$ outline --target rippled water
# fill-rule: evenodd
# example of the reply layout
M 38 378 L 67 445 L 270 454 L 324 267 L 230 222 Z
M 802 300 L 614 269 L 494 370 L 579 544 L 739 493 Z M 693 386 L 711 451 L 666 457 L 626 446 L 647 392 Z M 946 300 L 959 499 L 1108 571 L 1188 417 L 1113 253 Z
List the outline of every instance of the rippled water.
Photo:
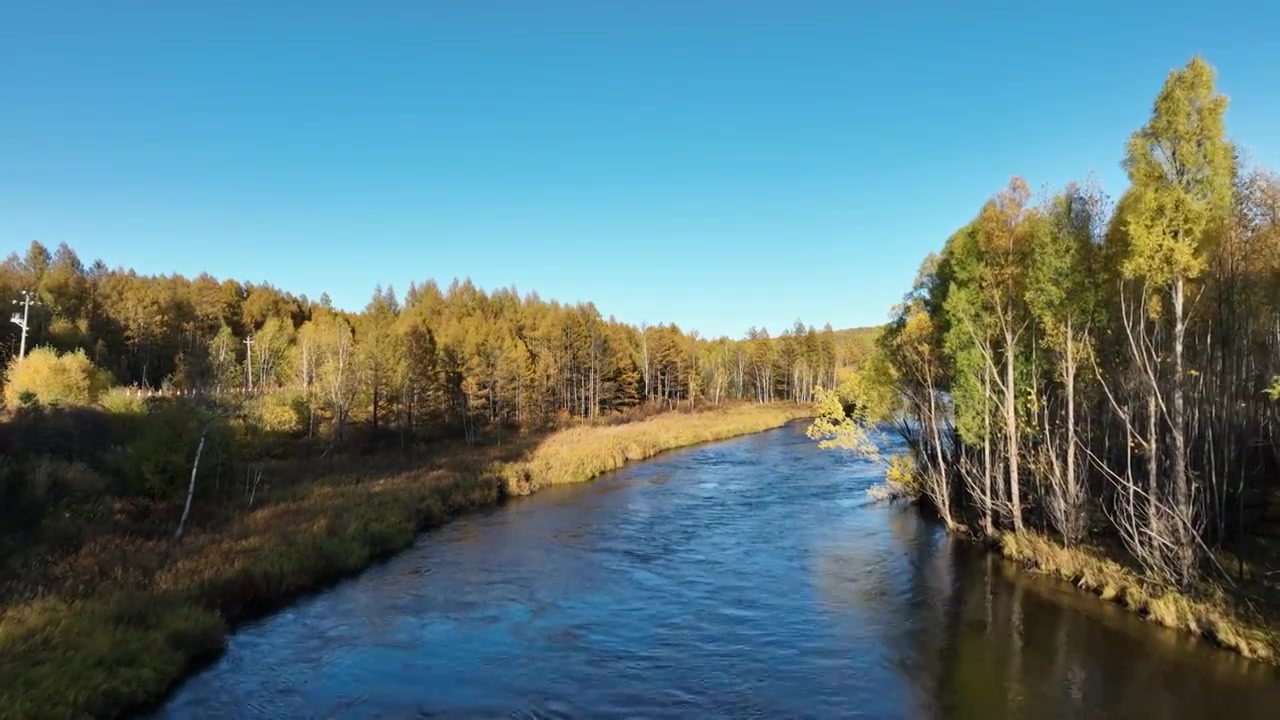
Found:
M 223 657 L 187 682 L 155 717 L 352 717 L 546 718 L 659 717 L 1005 717 L 1264 718 L 1280 716 L 1280 680 L 1275 671 L 1153 626 L 1070 588 L 1011 572 L 995 559 L 950 538 L 913 512 L 865 505 L 863 492 L 877 472 L 865 463 L 817 449 L 794 427 L 663 455 L 587 485 L 556 489 L 451 523 L 390 561 L 237 632 Z

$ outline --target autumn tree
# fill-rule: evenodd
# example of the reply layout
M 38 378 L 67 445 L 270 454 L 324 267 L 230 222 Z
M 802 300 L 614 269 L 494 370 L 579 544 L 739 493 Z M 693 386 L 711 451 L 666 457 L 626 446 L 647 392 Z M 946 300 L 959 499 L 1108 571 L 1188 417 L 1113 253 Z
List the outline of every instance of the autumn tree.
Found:
M 1035 235 L 1027 288 L 1027 303 L 1035 320 L 1038 340 L 1054 368 L 1050 387 L 1037 392 L 1043 449 L 1040 473 L 1047 487 L 1046 508 L 1052 523 L 1068 545 L 1082 540 L 1086 531 L 1085 504 L 1087 491 L 1079 447 L 1077 409 L 1080 369 L 1091 353 L 1091 335 L 1094 325 L 1101 321 L 1100 292 L 1097 253 L 1107 214 L 1106 200 L 1099 189 L 1072 184 L 1050 200 L 1043 221 Z
M 952 511 L 953 488 L 949 454 L 949 438 L 952 433 L 945 393 L 950 372 L 942 344 L 939 325 L 935 320 L 938 256 L 930 255 L 922 264 L 912 289 L 894 309 L 891 321 L 880 339 L 881 350 L 891 359 L 893 371 L 884 375 L 883 382 L 892 383 L 892 393 L 901 403 L 896 413 L 899 432 L 909 441 L 925 493 L 947 526 L 954 527 L 959 523 Z
M 404 411 L 404 426 L 413 432 L 421 425 L 437 424 L 442 421 L 444 397 L 443 380 L 440 371 L 440 361 L 435 337 L 429 326 L 422 320 L 416 319 L 409 322 L 402 331 L 400 342 L 403 356 L 400 394 Z
M 252 370 L 255 375 L 254 386 L 260 388 L 274 388 L 286 383 L 293 376 L 288 365 L 290 351 L 296 342 L 296 331 L 291 318 L 272 316 L 266 319 L 252 336 L 252 348 L 253 357 Z
M 105 371 L 93 365 L 82 349 L 60 354 L 48 347 L 39 347 L 32 350 L 23 358 L 14 358 L 7 367 L 4 397 L 8 408 L 17 408 L 31 402 L 47 405 L 87 405 L 93 403 L 111 385 L 111 378 Z
M 341 442 L 353 406 L 360 390 L 358 362 L 353 331 L 347 320 L 334 312 L 326 310 L 318 313 L 301 329 L 300 334 L 310 351 L 314 353 L 315 382 L 319 390 L 319 396 L 330 412 L 333 424 L 335 438 Z
M 1037 219 L 1035 211 L 1027 205 L 1031 194 L 1022 178 L 1014 178 L 1006 188 L 985 204 L 977 220 L 981 251 L 989 258 L 981 286 L 988 307 L 996 324 L 1003 358 L 1003 377 L 999 381 L 1003 396 L 1003 413 L 1010 509 L 1014 529 L 1021 532 L 1023 525 L 1019 465 L 1019 447 L 1017 367 L 1020 341 L 1025 327 L 1025 306 L 1022 301 L 1026 279 L 1026 266 Z
M 1199 548 L 1194 536 L 1199 527 L 1188 469 L 1185 358 L 1189 284 L 1197 281 L 1206 266 L 1206 251 L 1214 233 L 1221 231 L 1229 207 L 1234 165 L 1232 145 L 1226 139 L 1223 118 L 1228 101 L 1214 89 L 1214 72 L 1201 58 L 1193 58 L 1184 69 L 1172 71 L 1156 99 L 1149 122 L 1129 139 L 1124 166 L 1131 180 L 1131 205 L 1124 221 L 1130 250 L 1121 267 L 1126 277 L 1141 282 L 1144 297 L 1152 293 L 1140 311 L 1146 313 L 1146 323 L 1168 323 L 1168 370 L 1161 366 L 1162 353 L 1150 342 L 1134 342 L 1137 360 L 1145 367 L 1152 393 L 1169 437 L 1169 483 L 1171 487 L 1171 521 L 1177 555 L 1168 567 L 1175 581 L 1186 584 L 1195 574 Z M 1164 295 L 1166 306 L 1154 299 Z
M 393 290 L 388 288 L 385 292 L 379 286 L 374 292 L 361 317 L 360 333 L 358 347 L 358 364 L 371 405 L 371 424 L 374 431 L 378 430 L 382 411 L 395 387 L 401 360 L 400 338 L 394 331 L 397 316 L 400 310 L 398 301 Z

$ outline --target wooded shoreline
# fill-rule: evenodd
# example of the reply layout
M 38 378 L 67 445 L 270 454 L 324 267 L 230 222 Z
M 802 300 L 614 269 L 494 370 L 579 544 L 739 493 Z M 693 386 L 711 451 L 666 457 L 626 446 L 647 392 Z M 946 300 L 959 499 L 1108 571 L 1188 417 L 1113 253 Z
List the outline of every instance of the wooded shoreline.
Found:
M 201 659 L 219 651 L 231 626 L 358 570 L 410 544 L 418 532 L 435 527 L 461 513 L 494 505 L 509 496 L 529 494 L 549 485 L 587 481 L 627 463 L 673 449 L 772 429 L 809 414 L 805 405 L 743 404 L 727 408 L 667 413 L 628 424 L 576 428 L 490 447 L 456 447 L 428 458 L 370 458 L 313 466 L 322 475 L 296 493 L 265 505 L 217 529 L 196 529 L 179 544 L 119 536 L 100 539 L 66 560 L 67 575 L 78 579 L 79 590 L 0 608 L 0 716 L 24 718 L 114 717 L 160 699 Z
M 1006 555 L 1034 569 L 1060 576 L 1162 624 L 1190 630 L 1251 657 L 1274 657 L 1280 647 L 1274 627 L 1280 616 L 1280 487 L 1280 294 L 1280 174 L 1254 166 L 1226 132 L 1227 97 L 1217 90 L 1215 70 L 1200 57 L 1170 72 L 1152 103 L 1148 121 L 1129 136 L 1121 162 L 1131 184 L 1115 202 L 1091 179 L 1035 194 L 1025 180 L 1015 176 L 928 256 L 877 342 L 878 350 L 831 391 L 817 391 L 818 419 L 810 434 L 824 443 L 875 456 L 868 429 L 883 421 L 903 436 L 908 450 L 890 461 L 882 497 L 924 498 L 949 529 L 997 544 Z

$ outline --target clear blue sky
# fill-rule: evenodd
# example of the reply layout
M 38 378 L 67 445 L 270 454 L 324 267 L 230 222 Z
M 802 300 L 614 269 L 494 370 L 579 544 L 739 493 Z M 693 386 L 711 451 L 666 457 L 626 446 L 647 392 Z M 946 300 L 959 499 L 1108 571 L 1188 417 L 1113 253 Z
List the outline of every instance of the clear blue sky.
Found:
M 509 285 L 566 301 L 588 300 L 624 321 L 674 321 L 707 334 L 739 334 L 756 323 L 778 331 L 797 319 L 840 327 L 880 322 L 911 281 L 918 263 L 1015 173 L 1037 186 L 1095 174 L 1115 196 L 1125 184 L 1118 164 L 1127 135 L 1143 123 L 1166 72 L 1200 52 L 1219 69 L 1221 89 L 1232 97 L 1228 128 L 1258 161 L 1280 168 L 1280 10 L 1271 3 L 1048 3 L 734 2 L 664 0 L 549 2 L 66 2 L 43 0 L 0 7 L 0 252 L 67 241 L 85 257 L 154 273 L 202 271 L 275 285 L 353 309 L 364 305 L 374 285 L 468 276 L 484 288 Z

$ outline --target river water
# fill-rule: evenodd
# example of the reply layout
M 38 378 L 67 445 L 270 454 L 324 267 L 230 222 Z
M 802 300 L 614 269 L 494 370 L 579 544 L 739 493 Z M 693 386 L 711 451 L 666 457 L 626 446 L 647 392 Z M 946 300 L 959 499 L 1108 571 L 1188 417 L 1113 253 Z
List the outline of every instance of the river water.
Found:
M 813 446 L 797 425 L 779 430 L 666 454 L 588 484 L 554 489 L 461 519 L 423 537 L 396 558 L 234 633 L 224 656 L 183 684 L 155 718 L 502 718 L 721 717 L 1016 718 L 1280 718 L 1280 673 L 1150 624 L 1057 582 L 1027 576 L 946 534 L 911 510 L 866 504 L 863 491 L 880 475 L 873 465 Z

